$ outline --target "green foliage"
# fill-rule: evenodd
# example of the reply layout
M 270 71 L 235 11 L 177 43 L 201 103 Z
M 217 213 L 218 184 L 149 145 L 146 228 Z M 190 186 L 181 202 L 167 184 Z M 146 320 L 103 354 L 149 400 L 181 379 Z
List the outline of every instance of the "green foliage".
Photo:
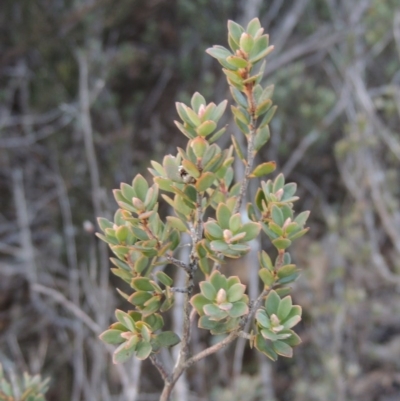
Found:
M 211 334 L 221 334 L 229 332 L 237 328 L 239 324 L 240 317 L 248 313 L 248 297 L 245 293 L 245 286 L 242 284 L 237 276 L 231 276 L 228 279 L 218 271 L 214 271 L 207 281 L 200 282 L 200 293 L 192 297 L 191 303 L 199 315 L 199 327 L 210 330 Z
M 47 392 L 50 379 L 42 380 L 41 376 L 39 375 L 32 376 L 27 373 L 23 374 L 22 378 L 17 378 L 12 384 L 4 375 L 3 368 L 0 363 L 0 401 L 45 401 L 45 393 Z
M 301 315 L 302 311 L 300 306 L 292 306 L 292 300 L 290 296 L 281 299 L 277 293 L 272 290 L 266 299 L 264 308 L 258 309 L 256 313 L 257 331 L 254 342 L 255 347 L 261 352 L 271 359 L 276 360 L 278 355 L 288 357 L 292 357 L 293 353 L 292 347 L 301 343 L 300 338 L 291 330 L 301 319 Z
M 290 295 L 282 299 L 278 294 L 285 295 L 291 290 L 284 286 L 294 281 L 299 273 L 287 250 L 293 241 L 308 232 L 305 224 L 309 213 L 304 212 L 295 217 L 292 205 L 296 201 L 296 183 L 286 183 L 282 173 L 273 180 L 263 181 L 257 192 L 254 203 L 247 204 L 249 222 L 243 222 L 240 210 L 246 195 L 248 181 L 272 173 L 277 166 L 272 160 L 254 167 L 254 157 L 270 138 L 269 123 L 276 109 L 272 104 L 273 85 L 263 88 L 260 84 L 265 66 L 265 61 L 255 70 L 255 66 L 273 50 L 258 20 L 253 18 L 245 29 L 231 20 L 228 24 L 230 50 L 217 45 L 206 51 L 222 65 L 236 105 L 231 107 L 235 122 L 243 133 L 247 142 L 247 153 L 241 149 L 238 141 L 232 136 L 232 146 L 222 150 L 216 142 L 227 128 L 217 126 L 227 107 L 227 99 L 218 105 L 208 102 L 198 91 L 194 94 L 189 105 L 178 102 L 176 108 L 181 121 L 175 121 L 176 126 L 188 139 L 186 149 L 178 148 L 177 155 L 166 155 L 161 164 L 152 160 L 149 170 L 153 177 L 151 186 L 140 174 L 136 176 L 131 185 L 124 184 L 113 192 L 119 208 L 112 222 L 100 218 L 99 225 L 103 232 L 99 237 L 108 243 L 116 258 L 110 259 L 115 266 L 112 271 L 130 285 L 132 293 L 122 295 L 135 307 L 131 312 L 116 311 L 117 321 L 99 337 L 105 342 L 119 345 L 114 354 L 114 363 L 124 362 L 133 355 L 144 360 L 162 347 L 175 346 L 180 340 L 177 334 L 164 330 L 164 321 L 160 314 L 166 312 L 173 304 L 175 291 L 185 292 L 185 317 L 189 318 L 189 302 L 199 316 L 198 326 L 214 335 L 230 333 L 238 337 L 249 320 L 256 316 L 256 334 L 245 334 L 258 350 L 274 360 L 280 355 L 288 357 L 292 356 L 292 347 L 300 343 L 300 339 L 291 329 L 301 318 L 301 308 L 292 305 Z M 265 285 L 260 297 L 251 304 L 244 287 L 237 276 L 227 277 L 219 271 L 227 260 L 244 256 L 250 249 L 249 243 L 260 235 L 262 228 L 278 252 L 274 264 L 266 251 L 260 252 L 260 277 Z M 187 286 L 181 290 L 173 288 L 173 278 L 162 271 L 152 272 L 155 267 L 169 263 L 185 269 L 188 277 Z M 192 239 L 190 264 L 173 257 L 184 233 Z M 235 183 L 232 166 L 234 150 L 245 166 L 244 181 Z M 160 190 L 164 192 L 161 196 L 176 214 L 162 219 L 158 212 L 158 196 Z M 200 292 L 192 296 L 194 273 L 199 267 L 205 279 L 199 283 Z M 182 348 L 187 347 L 188 332 L 184 332 Z M 259 308 L 265 297 L 265 307 Z M 205 214 L 211 217 L 204 221 Z

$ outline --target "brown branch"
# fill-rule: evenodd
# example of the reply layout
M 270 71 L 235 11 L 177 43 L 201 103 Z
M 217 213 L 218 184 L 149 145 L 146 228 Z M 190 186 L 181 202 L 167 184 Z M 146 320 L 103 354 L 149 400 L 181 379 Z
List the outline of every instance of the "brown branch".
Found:
M 171 256 L 167 256 L 166 259 L 171 263 L 183 269 L 188 273 L 191 271 L 191 267 L 185 263 Z
M 164 381 L 164 382 L 169 383 L 170 380 L 169 375 L 166 370 L 164 366 L 161 361 L 159 361 L 156 355 L 151 355 L 149 358 L 154 366 L 156 367 L 162 377 Z

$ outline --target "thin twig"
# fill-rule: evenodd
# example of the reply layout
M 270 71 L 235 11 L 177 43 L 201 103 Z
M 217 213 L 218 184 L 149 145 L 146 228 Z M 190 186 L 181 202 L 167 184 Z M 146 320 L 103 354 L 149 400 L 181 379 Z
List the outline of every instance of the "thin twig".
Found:
M 166 259 L 171 263 L 177 266 L 182 268 L 183 269 L 188 273 L 191 271 L 191 267 L 189 266 L 185 263 L 171 256 L 167 256 Z
M 169 383 L 170 380 L 169 375 L 166 370 L 164 366 L 160 360 L 158 359 L 156 355 L 151 355 L 149 358 L 154 366 L 156 367 L 163 379 L 166 383 Z

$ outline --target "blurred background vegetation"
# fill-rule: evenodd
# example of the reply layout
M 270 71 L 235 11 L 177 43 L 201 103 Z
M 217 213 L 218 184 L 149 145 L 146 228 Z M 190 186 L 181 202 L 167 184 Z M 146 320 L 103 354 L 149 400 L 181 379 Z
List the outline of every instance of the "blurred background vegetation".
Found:
M 144 0 L 1 0 L 0 5 L 0 362 L 9 374 L 25 371 L 51 377 L 48 401 L 104 400 L 138 401 L 157 400 L 162 383 L 151 364 L 132 361 L 122 367 L 112 365 L 109 352 L 96 336 L 111 322 L 113 309 L 123 302 L 114 289 L 121 282 L 109 276 L 108 250 L 94 236 L 97 215 L 110 218 L 116 209 L 111 190 L 140 172 L 145 175 L 151 159 L 158 160 L 186 142 L 174 125 L 176 101 L 186 101 L 198 90 L 211 102 L 228 98 L 227 85 L 217 63 L 203 51 L 213 44 L 226 44 L 226 23 L 229 18 L 244 24 L 257 15 L 276 48 L 269 58 L 265 80 L 276 85 L 274 100 L 279 109 L 271 124 L 272 137 L 261 158 L 278 161 L 278 169 L 299 184 L 301 203 L 297 208 L 311 210 L 310 233 L 297 244 L 296 262 L 305 270 L 294 288 L 294 301 L 303 306 L 304 318 L 299 331 L 304 343 L 295 350 L 295 358 L 272 364 L 245 348 L 243 363 L 231 364 L 235 346 L 192 367 L 178 389 L 177 400 L 322 401 L 399 401 L 400 393 L 400 7 L 399 0 Z M 193 352 L 203 348 L 208 340 L 200 330 L 194 330 Z M 241 264 L 231 268 L 243 277 L 253 267 Z

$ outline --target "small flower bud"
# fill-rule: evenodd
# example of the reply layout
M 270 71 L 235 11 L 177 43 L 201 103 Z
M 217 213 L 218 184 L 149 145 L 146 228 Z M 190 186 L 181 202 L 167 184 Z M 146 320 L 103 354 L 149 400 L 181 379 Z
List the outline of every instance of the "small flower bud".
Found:
M 139 210 L 143 210 L 144 209 L 144 205 L 142 201 L 138 198 L 134 197 L 132 199 L 132 204 L 135 208 Z
M 223 237 L 226 243 L 230 243 L 231 239 L 233 235 L 231 231 L 227 229 L 226 228 L 223 232 Z
M 285 229 L 292 221 L 290 217 L 286 219 L 282 227 L 283 230 L 285 230 Z
M 252 36 L 245 32 L 243 32 L 240 38 L 240 47 L 244 52 L 249 53 L 252 49 L 254 45 L 254 40 Z
M 283 188 L 279 189 L 275 194 L 275 195 L 277 199 L 277 200 L 281 200 L 282 197 L 284 192 Z
M 276 314 L 272 314 L 270 318 L 270 320 L 272 324 L 272 326 L 278 326 L 280 323 L 280 321 Z
M 204 104 L 201 104 L 199 108 L 198 115 L 199 118 L 202 118 L 205 112 L 205 108 Z
M 131 332 L 124 332 L 120 334 L 121 337 L 127 340 L 129 340 L 133 335 L 133 333 Z
M 216 298 L 216 302 L 219 304 L 224 303 L 226 300 L 226 292 L 222 287 L 218 292 Z

